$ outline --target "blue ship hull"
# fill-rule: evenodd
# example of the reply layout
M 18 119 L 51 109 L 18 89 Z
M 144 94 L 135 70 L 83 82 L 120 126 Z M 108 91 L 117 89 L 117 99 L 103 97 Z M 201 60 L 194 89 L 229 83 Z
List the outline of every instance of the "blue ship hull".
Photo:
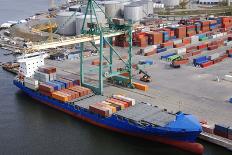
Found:
M 14 80 L 13 82 L 17 87 L 23 91 L 28 95 L 33 98 L 49 106 L 62 111 L 68 114 L 88 122 L 95 125 L 114 131 L 129 135 L 138 137 L 167 144 L 189 151 L 200 154 L 202 154 L 203 150 L 203 146 L 195 142 L 196 139 L 202 131 L 199 123 L 195 117 L 191 115 L 181 114 L 177 115 L 176 120 L 170 123 L 164 127 L 155 127 L 151 125 L 147 126 L 143 126 L 139 124 L 132 123 L 125 119 L 120 119 L 114 114 L 110 117 L 105 118 L 99 117 L 99 115 L 92 113 L 87 110 L 83 108 L 77 108 L 73 105 L 56 100 L 41 94 L 38 92 L 30 89 L 24 86 L 20 81 Z

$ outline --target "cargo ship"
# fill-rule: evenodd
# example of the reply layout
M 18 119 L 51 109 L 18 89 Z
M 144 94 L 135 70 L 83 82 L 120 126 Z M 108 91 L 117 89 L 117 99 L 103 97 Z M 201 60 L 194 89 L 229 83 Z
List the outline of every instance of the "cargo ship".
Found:
M 45 104 L 46 105 L 64 112 L 77 118 L 97 126 L 127 135 L 137 137 L 170 145 L 188 151 L 198 154 L 203 154 L 203 146 L 200 144 L 195 142 L 196 138 L 198 137 L 202 130 L 201 126 L 197 119 L 192 115 L 180 112 L 176 113 L 171 113 L 157 107 L 152 104 L 141 102 L 137 102 L 132 98 L 118 94 L 106 97 L 106 96 L 95 95 L 90 89 L 80 86 L 79 80 L 72 77 L 58 76 L 54 67 L 48 67 L 44 66 L 44 56 L 40 54 L 33 54 L 33 56 L 29 55 L 21 57 L 18 61 L 20 64 L 18 76 L 13 81 L 14 85 L 31 97 Z

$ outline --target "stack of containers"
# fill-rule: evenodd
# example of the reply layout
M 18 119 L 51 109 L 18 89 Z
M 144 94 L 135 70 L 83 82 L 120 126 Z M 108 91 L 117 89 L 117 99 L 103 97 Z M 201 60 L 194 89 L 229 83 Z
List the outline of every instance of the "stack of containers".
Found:
M 223 18 L 219 17 L 215 20 L 217 20 L 217 24 L 219 28 L 222 26 L 222 19 Z
M 91 93 L 91 90 L 87 88 L 80 86 L 73 86 L 75 87 L 71 87 L 68 89 L 76 92 L 78 92 L 80 97 L 88 95 Z
M 51 97 L 52 97 L 52 92 L 56 91 L 54 90 L 56 89 L 52 86 L 48 85 L 44 83 L 40 83 L 39 86 L 39 92 L 44 95 Z
M 186 48 L 177 48 L 176 50 L 176 54 L 181 55 L 186 54 Z
M 187 27 L 186 25 L 187 32 L 186 32 L 188 37 L 190 37 L 196 34 L 195 25 L 188 25 Z
M 168 49 L 171 48 L 173 48 L 173 41 L 168 41 L 159 45 L 163 48 L 164 48 L 164 47 Z
M 204 43 L 202 44 L 197 46 L 198 50 L 203 50 L 207 49 L 208 45 L 208 43 Z
M 175 39 L 177 40 L 173 40 L 174 48 L 178 48 L 186 45 L 183 44 L 183 43 L 182 39 Z
M 191 43 L 191 38 L 189 37 L 185 37 L 187 38 L 183 38 L 183 44 L 187 45 Z
M 34 78 L 41 82 L 46 82 L 50 81 L 50 77 L 49 74 L 44 73 L 37 71 L 35 71 L 34 76 Z
M 39 84 L 38 80 L 34 79 L 35 78 L 25 77 L 24 80 L 24 86 L 31 89 L 36 91 L 37 89 L 38 91 Z
M 157 48 L 157 53 L 159 53 L 167 51 L 167 48 Z
M 191 43 L 194 44 L 199 42 L 199 38 L 196 34 L 195 36 L 192 36 L 191 39 Z
M 157 50 L 157 46 L 156 45 L 152 45 L 145 48 L 141 49 L 140 50 L 140 54 L 144 55 L 145 56 L 149 56 L 155 54 Z
M 196 22 L 195 25 L 195 29 L 197 34 L 199 34 L 201 31 L 201 23 L 200 22 Z
M 113 111 L 112 113 L 112 109 L 107 107 L 100 103 L 96 103 L 94 104 L 89 106 L 89 110 L 92 112 L 104 117 L 108 117 L 112 115 Z
M 209 54 L 208 59 L 213 61 L 214 60 L 220 57 L 220 54 L 219 53 L 215 53 L 210 55 Z
M 148 39 L 148 44 L 150 45 L 161 44 L 163 41 L 163 34 L 160 32 L 149 32 L 147 33 Z
M 56 69 L 55 67 L 51 67 L 41 66 L 43 67 L 39 67 L 38 70 L 39 71 L 35 71 L 34 78 L 42 82 L 46 82 L 51 81 L 56 79 Z
M 89 106 L 89 110 L 92 112 L 104 117 L 106 117 L 110 116 L 114 113 L 118 111 L 134 105 L 135 105 L 135 100 L 121 95 L 114 95 L 110 98 L 109 98 L 102 102 L 93 104 Z
M 128 41 L 126 40 L 128 40 L 127 36 L 123 34 L 123 35 L 116 36 L 115 39 L 114 44 L 115 46 L 124 47 L 128 47 L 129 45 Z
M 66 93 L 64 93 L 60 91 L 54 91 L 56 92 L 52 92 L 52 96 L 53 98 L 63 102 L 66 102 L 72 99 L 71 95 L 70 95 Z
M 228 132 L 229 126 L 222 124 L 215 124 L 214 132 L 216 136 L 217 135 L 225 138 L 228 138 Z
M 207 38 L 206 34 L 198 34 L 199 40 L 199 41 L 203 41 L 208 40 L 208 36 Z
M 218 28 L 217 20 L 209 20 L 210 23 L 209 28 L 210 26 L 210 30 L 214 30 Z
M 232 49 L 230 49 L 225 52 L 227 53 L 229 57 L 232 57 Z
M 210 22 L 208 21 L 202 21 L 201 24 L 201 29 L 203 33 L 206 32 L 208 32 L 210 30 L 209 26 Z
M 166 42 L 170 39 L 169 34 L 167 31 L 162 31 L 163 35 L 163 42 Z
M 180 26 L 176 28 L 175 29 L 175 35 L 176 37 L 181 39 L 185 37 L 186 37 L 186 26 Z
M 226 29 L 232 26 L 232 17 L 226 17 L 228 16 L 224 17 L 220 17 L 222 18 L 222 27 Z

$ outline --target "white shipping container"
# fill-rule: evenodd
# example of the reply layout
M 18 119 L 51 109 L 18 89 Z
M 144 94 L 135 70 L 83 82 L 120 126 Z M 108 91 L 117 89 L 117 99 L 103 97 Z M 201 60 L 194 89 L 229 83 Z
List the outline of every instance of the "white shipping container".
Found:
M 130 98 L 120 95 L 113 95 L 113 98 L 118 99 L 123 101 L 130 102 L 133 104 L 131 105 L 135 105 L 135 99 Z
M 33 85 L 38 85 L 38 80 L 33 78 L 27 77 L 25 77 L 24 79 L 24 83 L 25 82 L 29 83 Z
M 185 54 L 186 52 L 186 48 L 177 48 L 176 50 L 176 54 Z
M 213 39 L 217 38 L 217 35 L 212 35 Z
M 219 53 L 216 53 L 209 55 L 209 58 L 208 56 L 209 60 L 214 60 L 218 58 L 219 56 L 220 58 L 220 54 Z
M 33 85 L 29 83 L 25 82 L 24 81 L 24 86 L 28 88 L 36 91 L 37 90 L 38 90 L 39 85 Z
M 225 75 L 224 78 L 224 80 L 232 82 L 232 76 L 230 75 Z
M 232 41 L 228 42 L 225 42 L 225 46 L 231 46 L 232 45 Z
M 174 45 L 182 43 L 182 40 L 180 39 L 176 40 L 173 41 Z

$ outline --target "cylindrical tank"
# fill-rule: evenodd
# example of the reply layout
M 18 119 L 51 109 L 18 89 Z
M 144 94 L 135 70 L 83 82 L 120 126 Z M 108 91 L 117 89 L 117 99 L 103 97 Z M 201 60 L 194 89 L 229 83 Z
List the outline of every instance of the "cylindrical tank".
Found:
M 142 17 L 144 17 L 148 16 L 148 2 L 146 1 L 135 1 L 137 2 L 132 2 L 133 6 L 134 5 L 142 6 Z
M 80 9 L 81 5 L 77 5 L 79 4 L 75 5 L 69 7 L 69 11 L 75 11 L 80 12 Z
M 124 6 L 131 4 L 131 1 L 124 1 L 120 2 L 121 4 L 121 16 L 124 17 Z
M 170 7 L 178 6 L 180 4 L 180 0 L 162 0 L 162 2 L 165 6 Z
M 82 16 L 77 16 L 76 19 L 76 35 L 82 34 L 81 33 L 81 32 L 85 16 L 85 15 L 80 15 Z M 88 29 L 87 26 L 87 22 L 88 24 L 91 20 L 91 15 L 86 15 L 86 20 L 85 19 L 84 29 L 87 30 Z M 96 18 L 97 17 L 93 16 L 92 17 L 93 22 L 97 23 L 96 22 Z
M 64 12 L 60 12 L 58 13 L 56 18 L 56 22 L 58 26 L 58 34 L 67 35 L 67 36 L 71 35 L 75 35 L 76 31 L 75 26 L 76 17 L 81 15 L 83 14 L 79 12 L 75 12 L 65 11 Z
M 105 3 L 101 3 L 105 6 L 105 13 L 108 17 L 115 18 L 120 18 L 121 16 L 121 3 L 117 1 L 102 1 Z
M 142 10 L 143 8 L 144 7 L 136 4 L 128 4 L 130 5 L 125 5 L 124 8 L 124 19 L 127 20 L 138 21 L 142 19 L 143 15 Z
M 101 5 L 98 5 L 102 8 L 101 9 L 97 6 L 94 7 L 95 9 L 97 19 L 99 24 L 105 24 L 106 22 L 105 14 L 103 13 L 104 11 L 105 13 L 105 7 Z M 81 11 L 84 15 L 85 14 L 87 6 L 86 5 L 82 5 L 84 6 L 81 6 Z M 94 15 L 95 17 L 94 11 L 92 11 L 92 15 Z M 87 14 L 90 15 L 90 9 Z M 103 10 L 103 12 L 102 12 L 101 10 Z

